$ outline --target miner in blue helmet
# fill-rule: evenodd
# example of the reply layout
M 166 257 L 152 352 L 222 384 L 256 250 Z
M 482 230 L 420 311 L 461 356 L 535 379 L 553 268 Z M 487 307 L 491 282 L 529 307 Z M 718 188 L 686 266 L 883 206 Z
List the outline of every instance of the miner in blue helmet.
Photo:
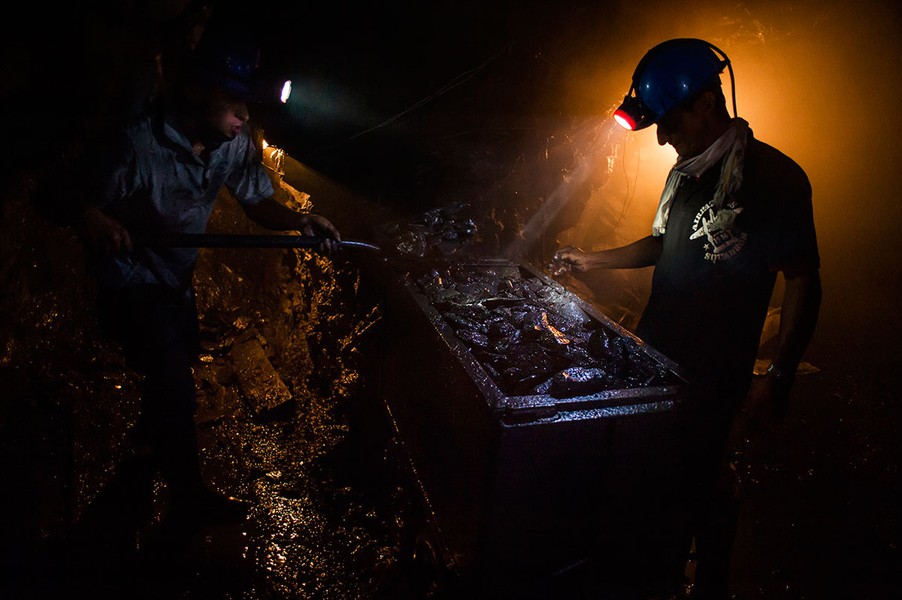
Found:
M 801 167 L 784 154 L 756 138 L 745 120 L 736 116 L 734 92 L 733 117 L 728 111 L 720 77 L 726 68 L 733 69 L 724 52 L 700 39 L 670 39 L 650 49 L 635 68 L 630 89 L 613 117 L 630 131 L 655 126 L 658 144 L 672 146 L 678 156 L 666 179 L 649 235 L 626 246 L 590 252 L 572 247 L 559 248 L 554 257 L 577 271 L 653 267 L 652 290 L 637 327 L 638 336 L 682 367 L 698 407 L 676 419 L 684 480 L 693 484 L 683 500 L 674 492 L 672 502 L 685 502 L 686 527 L 683 534 L 672 537 L 661 558 L 673 581 L 680 580 L 692 537 L 696 541 L 698 563 L 694 598 L 727 598 L 729 560 L 736 507 L 723 477 L 729 440 L 750 422 L 772 423 L 786 412 L 796 370 L 814 332 L 822 296 L 810 181 Z M 753 376 L 764 324 L 771 302 L 781 307 L 780 331 L 766 351 L 771 363 L 763 375 Z M 783 292 L 774 293 L 779 274 L 783 283 Z
M 202 475 L 195 426 L 196 397 L 193 371 L 199 348 L 198 322 L 193 276 L 199 249 L 154 245 L 153 240 L 171 234 L 203 234 L 218 197 L 227 190 L 226 201 L 236 201 L 250 220 L 267 229 L 294 231 L 322 237 L 320 252 L 330 254 L 338 249 L 340 234 L 327 218 L 295 210 L 277 200 L 274 183 L 261 162 L 261 149 L 249 124 L 259 53 L 245 32 L 210 21 L 198 45 L 165 75 L 165 85 L 151 110 L 97 149 L 95 164 L 74 223 L 87 248 L 91 271 L 99 286 L 101 319 L 125 350 L 129 363 L 144 377 L 144 392 L 133 445 L 151 455 L 166 483 L 171 501 L 164 522 L 180 531 L 221 520 L 242 520 L 246 509 L 242 503 L 211 488 Z

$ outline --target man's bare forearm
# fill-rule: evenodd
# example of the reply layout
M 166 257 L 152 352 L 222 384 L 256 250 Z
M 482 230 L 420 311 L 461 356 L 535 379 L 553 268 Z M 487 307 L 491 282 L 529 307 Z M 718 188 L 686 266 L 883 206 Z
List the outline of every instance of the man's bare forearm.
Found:
M 662 248 L 662 237 L 647 236 L 628 245 L 616 248 L 596 252 L 591 254 L 591 262 L 594 268 L 622 269 L 648 267 L 656 264 L 661 254 Z
M 569 265 L 576 271 L 581 272 L 596 269 L 624 269 L 645 267 L 655 265 L 660 256 L 662 249 L 662 239 L 657 237 L 649 236 L 622 247 L 593 252 L 587 252 L 570 246 L 558 249 L 553 257 L 555 261 Z
M 784 274 L 785 280 L 784 298 L 781 309 L 781 320 L 778 347 L 773 360 L 774 364 L 786 373 L 794 373 L 813 335 L 818 318 L 822 295 L 821 281 L 817 269 L 799 274 Z
M 278 201 L 274 198 L 270 197 L 255 204 L 243 207 L 245 212 L 251 220 L 265 228 L 276 231 L 293 230 L 301 230 L 309 221 L 306 215 L 293 210 Z

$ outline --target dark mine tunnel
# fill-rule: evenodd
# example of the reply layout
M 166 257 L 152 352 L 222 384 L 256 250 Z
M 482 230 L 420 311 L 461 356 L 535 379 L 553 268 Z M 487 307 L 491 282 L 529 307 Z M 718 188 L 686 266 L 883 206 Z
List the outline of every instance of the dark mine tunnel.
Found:
M 235 0 L 97 1 L 23 7 L 3 28 L 0 102 L 5 130 L 0 231 L 0 520 L 0 598 L 422 599 L 902 599 L 900 394 L 891 375 L 902 363 L 902 278 L 896 173 L 902 135 L 902 8 L 889 0 L 473 2 L 257 3 Z M 729 113 L 804 169 L 810 182 L 823 294 L 814 335 L 803 352 L 782 420 L 730 437 L 728 462 L 737 509 L 726 593 L 706 597 L 695 578 L 702 568 L 680 527 L 691 492 L 679 455 L 695 405 L 688 367 L 638 334 L 656 267 L 578 271 L 554 261 L 555 251 L 567 245 L 598 253 L 648 236 L 676 153 L 655 126 L 629 133 L 612 120 L 641 57 L 656 44 L 676 37 L 706 40 L 730 57 L 721 76 Z M 216 492 L 239 499 L 247 514 L 231 521 L 198 520 L 173 532 L 169 513 L 173 490 L 137 434 L 145 379 L 106 330 L 86 245 L 69 215 L 103 136 L 145 114 L 167 69 L 179 70 L 183 42 L 238 25 L 254 36 L 261 79 L 293 83 L 285 105 L 251 103 L 248 123 L 278 201 L 292 209 L 328 217 L 348 243 L 331 256 L 286 240 L 250 219 L 225 187 L 218 189 L 193 272 L 200 351 L 191 368 L 197 403 L 194 418 L 203 479 Z M 760 338 L 753 380 L 763 381 L 778 349 L 781 312 L 797 281 L 778 274 Z M 660 587 L 662 565 L 680 543 L 689 556 L 676 579 Z

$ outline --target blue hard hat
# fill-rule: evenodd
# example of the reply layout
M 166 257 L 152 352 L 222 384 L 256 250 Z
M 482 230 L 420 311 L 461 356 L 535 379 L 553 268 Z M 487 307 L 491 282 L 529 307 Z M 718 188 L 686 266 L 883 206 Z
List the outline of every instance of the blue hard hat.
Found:
M 634 71 L 631 88 L 620 107 L 614 113 L 615 119 L 630 130 L 640 130 L 657 122 L 671 110 L 692 97 L 715 80 L 729 64 L 729 59 L 718 49 L 706 41 L 692 38 L 680 38 L 666 41 L 655 46 L 646 53 Z M 715 50 L 722 55 L 722 60 Z

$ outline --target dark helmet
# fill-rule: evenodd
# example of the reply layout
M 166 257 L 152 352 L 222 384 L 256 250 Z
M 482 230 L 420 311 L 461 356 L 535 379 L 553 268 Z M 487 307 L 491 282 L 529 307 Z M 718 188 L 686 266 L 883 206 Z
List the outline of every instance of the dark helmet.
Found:
M 260 58 L 260 49 L 254 38 L 246 32 L 235 28 L 207 29 L 192 56 L 192 74 L 208 84 L 217 86 L 239 100 L 252 100 L 258 85 L 257 75 Z
M 690 38 L 680 38 L 663 42 L 649 50 L 636 67 L 632 79 L 632 85 L 623 102 L 614 113 L 614 118 L 627 129 L 634 130 L 643 129 L 657 122 L 672 109 L 685 102 L 717 79 L 730 62 L 724 53 L 706 41 Z
M 237 26 L 225 27 L 221 25 L 207 30 L 193 53 L 191 75 L 201 81 L 219 88 L 238 100 L 262 106 L 276 106 L 286 103 L 291 92 L 291 82 L 278 77 L 279 73 L 263 72 L 260 68 L 261 47 L 254 36 L 245 29 Z

